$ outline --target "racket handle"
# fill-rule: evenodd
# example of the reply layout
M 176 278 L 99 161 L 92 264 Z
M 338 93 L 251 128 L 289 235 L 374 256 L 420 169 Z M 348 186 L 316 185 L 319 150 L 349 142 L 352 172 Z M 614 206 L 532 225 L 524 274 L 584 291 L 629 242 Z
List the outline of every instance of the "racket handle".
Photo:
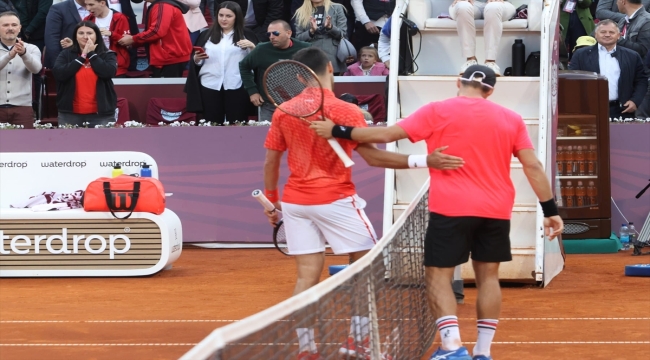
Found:
M 333 138 L 329 138 L 328 142 L 332 148 L 344 164 L 345 168 L 350 167 L 355 164 L 354 163 L 346 153 L 339 143 Z
M 261 190 L 257 189 L 252 192 L 252 196 L 268 211 L 272 211 L 276 209 L 274 205 L 268 199 L 263 193 Z

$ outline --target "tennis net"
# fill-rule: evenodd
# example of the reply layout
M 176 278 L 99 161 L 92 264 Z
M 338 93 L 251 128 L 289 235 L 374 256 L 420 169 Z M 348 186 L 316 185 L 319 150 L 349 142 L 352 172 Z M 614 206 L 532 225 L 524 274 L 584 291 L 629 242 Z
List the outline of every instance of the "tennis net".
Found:
M 429 213 L 428 208 L 428 181 L 419 192 L 415 199 L 373 249 L 364 257 L 340 272 L 315 286 L 272 307 L 235 323 L 217 329 L 180 359 L 187 360 L 207 359 L 214 360 L 242 360 L 297 359 L 300 351 L 304 350 L 307 344 L 312 351 L 317 351 L 322 359 L 338 359 L 353 358 L 351 348 L 364 355 L 358 359 L 403 359 L 412 360 L 421 358 L 433 341 L 435 333 L 434 320 L 428 311 L 424 286 L 423 245 Z

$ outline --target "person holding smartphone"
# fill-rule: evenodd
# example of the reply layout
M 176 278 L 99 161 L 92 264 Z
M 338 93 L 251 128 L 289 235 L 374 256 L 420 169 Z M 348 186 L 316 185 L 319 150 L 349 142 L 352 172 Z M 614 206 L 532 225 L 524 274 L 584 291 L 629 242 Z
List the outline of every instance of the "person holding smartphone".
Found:
M 222 125 L 226 119 L 230 123 L 248 120 L 248 111 L 249 95 L 243 86 L 238 63 L 257 45 L 257 38 L 251 30 L 244 28 L 244 17 L 240 6 L 232 1 L 226 1 L 220 4 L 217 13 L 217 20 L 209 30 L 203 32 L 199 37 L 192 53 L 188 78 L 185 89 L 187 96 L 187 111 L 198 113 L 202 113 L 205 120 Z

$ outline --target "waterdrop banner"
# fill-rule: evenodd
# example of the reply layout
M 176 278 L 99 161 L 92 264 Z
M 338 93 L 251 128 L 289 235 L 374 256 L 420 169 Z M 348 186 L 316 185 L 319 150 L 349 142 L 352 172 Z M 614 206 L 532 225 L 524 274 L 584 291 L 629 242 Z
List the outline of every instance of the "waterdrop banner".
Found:
M 149 164 L 152 170 L 152 177 L 158 178 L 158 167 L 154 159 L 147 154 L 140 152 L 116 151 L 114 152 L 50 152 L 28 153 L 0 153 L 0 208 L 9 208 L 13 205 L 23 203 L 31 197 L 47 192 L 66 193 L 73 193 L 79 190 L 84 190 L 91 181 L 101 177 L 110 177 L 114 166 L 119 163 L 123 170 L 124 174 L 139 174 L 142 164 Z

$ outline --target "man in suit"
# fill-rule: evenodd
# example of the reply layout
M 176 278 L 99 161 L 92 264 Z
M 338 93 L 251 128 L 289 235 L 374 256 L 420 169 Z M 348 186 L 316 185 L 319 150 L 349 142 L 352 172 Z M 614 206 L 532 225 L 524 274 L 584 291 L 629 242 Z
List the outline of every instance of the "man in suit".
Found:
M 270 23 L 276 20 L 282 19 L 283 15 L 283 0 L 232 0 L 240 5 L 242 12 L 244 15 L 244 26 L 252 30 L 256 35 L 259 42 L 269 42 L 269 37 L 267 34 L 267 30 Z M 214 11 L 215 15 L 218 14 L 218 7 L 226 0 L 214 0 Z
M 636 51 L 643 59 L 650 48 L 650 15 L 643 6 L 641 0 L 618 0 L 618 6 L 620 11 L 626 16 L 618 22 L 618 27 L 621 33 L 621 36 L 618 42 L 618 46 L 627 48 Z
M 84 0 L 66 0 L 66 1 L 52 5 L 46 19 L 45 34 L 45 57 L 44 66 L 51 69 L 55 63 L 56 59 L 63 48 L 61 42 L 66 38 L 72 38 L 75 26 L 84 18 L 90 14 L 86 9 Z
M 609 100 L 610 118 L 634 118 L 636 109 L 642 102 L 648 86 L 648 78 L 645 72 L 643 61 L 638 53 L 616 44 L 621 36 L 616 23 L 608 19 L 598 23 L 595 32 L 595 36 L 598 44 L 582 48 L 575 52 L 569 64 L 569 69 L 595 72 L 607 77 L 609 86 Z

